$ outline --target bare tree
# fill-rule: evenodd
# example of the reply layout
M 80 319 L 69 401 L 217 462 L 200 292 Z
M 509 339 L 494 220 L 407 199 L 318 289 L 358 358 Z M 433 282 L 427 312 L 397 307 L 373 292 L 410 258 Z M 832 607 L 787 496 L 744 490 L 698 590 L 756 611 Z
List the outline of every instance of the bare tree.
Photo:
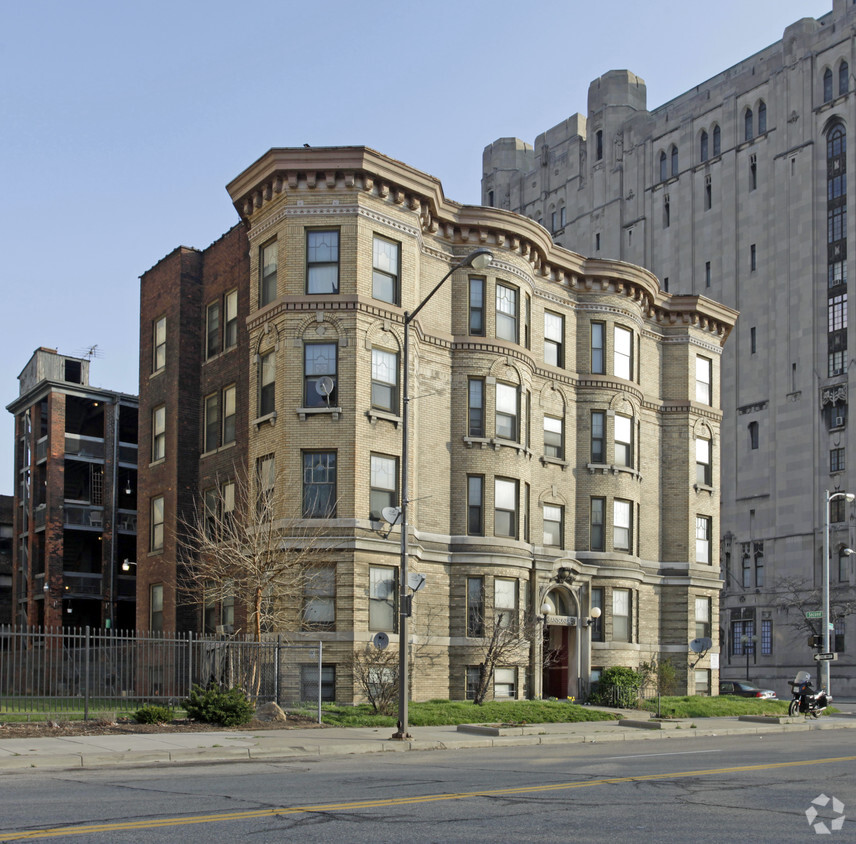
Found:
M 183 534 L 182 567 L 179 587 L 185 602 L 203 606 L 208 603 L 233 602 L 245 608 L 248 632 L 259 642 L 263 631 L 289 632 L 306 625 L 324 629 L 326 615 L 325 607 L 332 606 L 335 573 L 332 567 L 335 542 L 325 534 L 325 522 L 320 519 L 303 519 L 300 511 L 282 514 L 276 512 L 277 497 L 284 507 L 301 507 L 300 495 L 292 496 L 280 487 L 279 497 L 274 495 L 278 478 L 272 475 L 256 478 L 255 490 L 246 472 L 238 471 L 234 480 L 201 497 L 190 517 L 179 522 Z
M 361 651 L 355 652 L 353 663 L 355 681 L 375 711 L 381 714 L 391 715 L 395 713 L 398 701 L 399 689 L 398 683 L 400 659 L 399 651 L 395 648 L 380 649 L 370 643 Z M 413 602 L 413 637 L 408 644 L 409 651 L 408 671 L 411 683 L 416 670 L 427 671 L 436 663 L 435 638 L 439 633 L 441 618 L 440 609 L 434 604 L 424 600 Z
M 803 632 L 813 635 L 822 635 L 822 619 L 806 618 L 806 611 L 815 611 L 822 605 L 822 593 L 821 588 L 811 585 L 806 578 L 790 577 L 778 580 L 775 585 L 776 597 L 774 604 L 779 610 L 784 610 L 787 617 L 786 624 L 798 632 Z M 850 589 L 832 585 L 830 589 L 830 621 L 834 622 L 856 613 L 856 599 Z
M 515 612 L 510 611 L 480 612 L 471 607 L 468 624 L 472 633 L 474 628 L 481 632 L 480 643 L 475 645 L 476 650 L 481 658 L 479 665 L 479 677 L 473 701 L 479 706 L 485 701 L 495 669 L 499 666 L 528 664 L 529 646 L 541 633 L 542 628 L 538 616 L 529 612 L 524 613 L 521 621 Z M 555 654 L 547 650 L 543 655 L 545 665 L 555 658 Z

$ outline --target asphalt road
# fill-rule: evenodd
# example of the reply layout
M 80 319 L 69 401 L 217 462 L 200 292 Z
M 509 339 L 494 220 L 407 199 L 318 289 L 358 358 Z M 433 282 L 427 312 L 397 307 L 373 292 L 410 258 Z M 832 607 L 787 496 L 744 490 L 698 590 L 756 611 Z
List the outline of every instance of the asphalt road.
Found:
M 499 748 L 482 750 L 377 754 L 272 764 L 241 763 L 175 768 L 20 774 L 3 780 L 0 841 L 175 842 L 186 844 L 244 841 L 355 842 L 561 841 L 642 842 L 775 841 L 856 840 L 856 738 L 850 730 L 746 738 L 706 737 L 687 743 L 644 742 Z M 831 833 L 819 840 L 805 813 L 822 794 L 827 805 L 815 804 L 815 824 L 824 822 Z M 832 822 L 844 815 L 843 828 L 834 830 Z

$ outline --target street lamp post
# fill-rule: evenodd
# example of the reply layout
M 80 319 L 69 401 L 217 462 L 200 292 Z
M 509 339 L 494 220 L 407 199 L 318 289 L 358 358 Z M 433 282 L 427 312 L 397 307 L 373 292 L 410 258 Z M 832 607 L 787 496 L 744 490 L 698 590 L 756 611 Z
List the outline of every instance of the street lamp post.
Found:
M 749 674 L 749 667 L 750 647 L 751 645 L 751 653 L 754 654 L 755 648 L 755 644 L 757 641 L 757 636 L 753 635 L 751 636 L 743 634 L 740 640 L 743 645 L 746 658 L 746 677 L 747 683 L 750 679 Z
M 392 738 L 403 740 L 410 737 L 408 730 L 408 620 L 411 610 L 411 597 L 408 593 L 407 571 L 408 559 L 408 531 L 407 514 L 408 492 L 409 408 L 409 326 L 415 317 L 446 281 L 457 270 L 469 267 L 479 270 L 486 269 L 493 257 L 491 250 L 482 247 L 474 250 L 459 262 L 452 266 L 431 291 L 412 312 L 404 312 L 404 321 L 402 392 L 402 446 L 401 459 L 400 552 L 399 637 L 399 707 L 397 729 Z
M 840 491 L 831 493 L 826 489 L 825 494 L 825 520 L 822 583 L 822 617 L 823 649 L 826 654 L 830 653 L 830 630 L 832 626 L 830 616 L 830 505 L 833 499 L 842 498 L 847 502 L 853 502 L 856 498 L 856 494 Z M 829 695 L 831 693 L 830 680 L 830 660 L 826 659 L 823 665 L 823 685 Z

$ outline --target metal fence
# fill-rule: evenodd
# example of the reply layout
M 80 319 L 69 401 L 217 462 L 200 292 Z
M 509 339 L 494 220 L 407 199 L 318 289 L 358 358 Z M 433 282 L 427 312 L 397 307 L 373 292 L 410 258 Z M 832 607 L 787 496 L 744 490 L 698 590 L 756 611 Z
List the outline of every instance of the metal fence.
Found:
M 241 636 L 201 636 L 197 634 L 167 634 L 79 628 L 16 628 L 0 625 L 0 715 L 47 717 L 103 718 L 133 711 L 146 703 L 178 708 L 195 685 L 242 688 L 255 703 L 274 701 L 284 709 L 315 708 L 321 721 L 322 671 L 322 643 L 292 644 L 277 636 L 267 636 L 261 643 Z

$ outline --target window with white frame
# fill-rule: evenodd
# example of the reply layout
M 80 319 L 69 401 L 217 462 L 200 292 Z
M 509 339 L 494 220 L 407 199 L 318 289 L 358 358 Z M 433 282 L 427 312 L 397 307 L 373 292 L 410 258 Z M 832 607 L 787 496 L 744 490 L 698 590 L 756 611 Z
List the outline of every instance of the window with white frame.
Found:
M 473 437 L 484 437 L 484 379 L 480 378 L 468 378 L 468 436 Z
M 335 406 L 337 399 L 337 343 L 306 343 L 304 347 L 304 406 L 308 408 Z M 328 380 L 321 381 L 326 377 L 332 381 L 332 387 L 327 391 Z
M 711 517 L 708 516 L 696 515 L 696 562 L 700 564 L 711 564 Z
M 605 551 L 605 499 L 601 497 L 594 497 L 591 499 L 590 532 L 590 551 Z
M 339 230 L 309 230 L 306 234 L 306 289 L 308 294 L 336 294 L 339 290 Z
M 162 632 L 164 620 L 163 617 L 164 612 L 163 601 L 163 584 L 152 584 L 150 587 L 150 594 L 149 628 L 151 632 Z
M 545 504 L 543 508 L 543 545 L 560 548 L 563 548 L 563 507 L 554 505 Z
M 225 445 L 235 442 L 236 436 L 236 388 L 234 384 L 226 387 L 222 390 L 222 444 Z
M 600 322 L 591 322 L 591 372 L 594 374 L 605 374 L 605 324 Z
M 606 459 L 605 448 L 605 423 L 606 415 L 604 411 L 592 411 L 591 416 L 591 463 L 604 464 Z
M 165 367 L 166 359 L 166 317 L 161 317 L 154 321 L 153 328 L 153 351 L 152 372 L 158 372 Z
M 519 408 L 519 387 L 498 382 L 496 386 L 496 437 L 515 441 L 519 441 L 519 426 L 518 422 Z
M 612 593 L 612 640 L 620 642 L 630 642 L 632 629 L 631 620 L 631 590 L 622 588 L 615 588 Z
M 224 300 L 224 341 L 223 345 L 226 350 L 237 345 L 238 333 L 238 290 L 232 290 L 225 295 Z
M 694 671 L 695 695 L 706 696 L 711 694 L 710 681 L 710 670 L 696 668 Z
M 271 520 L 274 497 L 276 477 L 275 454 L 267 454 L 256 459 L 256 489 L 257 495 L 256 499 L 257 513 L 258 517 L 266 521 Z
M 511 667 L 501 667 L 494 670 L 494 698 L 516 698 L 517 668 Z
M 321 702 L 334 702 L 336 698 L 335 689 L 335 665 L 321 665 L 320 678 L 318 664 L 306 664 L 300 666 L 301 680 L 300 696 L 302 701 L 317 701 L 320 695 Z
M 544 426 L 544 456 L 559 459 L 564 459 L 564 448 L 563 419 L 558 417 L 549 416 L 545 415 L 543 420 Z
M 210 358 L 218 354 L 221 350 L 220 341 L 220 302 L 216 301 L 209 304 L 206 311 L 206 358 Z
M 469 334 L 477 336 L 485 336 L 484 307 L 485 277 L 469 277 L 469 313 L 468 322 Z
M 209 452 L 219 447 L 220 420 L 219 413 L 219 393 L 213 393 L 205 397 L 204 418 L 203 445 L 203 452 Z
M 399 299 L 400 259 L 401 250 L 400 243 L 375 235 L 373 241 L 373 297 L 392 304 L 398 304 Z
M 484 577 L 468 577 L 466 582 L 467 596 L 467 637 L 479 638 L 484 636 Z
M 695 597 L 695 638 L 706 637 L 711 638 L 711 599 L 708 597 Z
M 471 535 L 480 536 L 484 535 L 484 475 L 469 475 L 467 479 L 467 533 Z
M 372 407 L 392 413 L 398 413 L 398 354 L 383 349 L 372 348 L 372 374 L 371 395 Z
M 617 413 L 614 418 L 614 431 L 615 465 L 628 467 L 633 468 L 633 418 L 618 414 Z
M 706 405 L 711 405 L 712 363 L 710 359 L 698 356 L 696 358 L 696 401 Z
M 564 317 L 546 310 L 544 316 L 544 359 L 546 364 L 558 367 L 564 366 Z
M 496 336 L 500 339 L 518 343 L 518 289 L 497 283 L 496 288 Z
M 234 521 L 235 509 L 235 481 L 226 481 L 222 484 L 221 491 L 221 505 L 222 521 L 224 528 L 230 529 Z
M 627 500 L 615 499 L 613 510 L 613 546 L 615 550 L 620 551 L 630 552 L 632 548 L 632 502 Z
M 259 266 L 259 306 L 261 307 L 270 303 L 276 298 L 277 290 L 277 273 L 278 251 L 277 242 L 274 240 L 260 247 Z
M 275 409 L 276 365 L 276 354 L 273 350 L 260 356 L 259 363 L 259 395 L 258 416 L 262 417 L 273 413 Z
M 481 675 L 481 670 L 480 666 L 471 666 L 466 666 L 466 700 L 474 700 L 477 694 Z
M 336 592 L 335 575 L 335 568 L 331 566 L 324 566 L 316 569 L 308 574 L 303 588 L 303 629 L 320 630 L 335 630 L 335 596 Z
M 303 503 L 302 512 L 303 518 L 334 518 L 336 514 L 337 484 L 337 451 L 303 451 L 303 486 L 302 491 Z
M 497 627 L 516 629 L 517 623 L 517 580 L 509 578 L 494 578 L 494 622 Z
M 397 569 L 391 567 L 371 566 L 369 572 L 369 629 L 375 631 L 397 632 L 396 608 L 397 600 Z
M 397 496 L 398 458 L 375 454 L 371 454 L 370 459 L 370 515 L 373 520 L 378 521 L 382 519 L 382 512 L 385 508 L 397 506 Z
M 613 374 L 617 377 L 632 381 L 633 367 L 633 336 L 631 330 L 618 326 L 614 326 Z
M 161 405 L 153 409 L 152 414 L 152 462 L 156 462 L 165 458 L 165 445 L 166 441 L 165 424 L 165 405 Z
M 704 486 L 708 487 L 712 486 L 711 444 L 711 439 L 699 437 L 695 439 L 696 463 L 696 483 L 700 486 Z
M 150 543 L 149 550 L 152 552 L 158 552 L 163 550 L 164 542 L 164 498 L 161 494 L 153 497 L 150 502 Z
M 495 478 L 494 511 L 494 535 L 501 537 L 517 538 L 518 524 L 518 481 L 509 479 Z

